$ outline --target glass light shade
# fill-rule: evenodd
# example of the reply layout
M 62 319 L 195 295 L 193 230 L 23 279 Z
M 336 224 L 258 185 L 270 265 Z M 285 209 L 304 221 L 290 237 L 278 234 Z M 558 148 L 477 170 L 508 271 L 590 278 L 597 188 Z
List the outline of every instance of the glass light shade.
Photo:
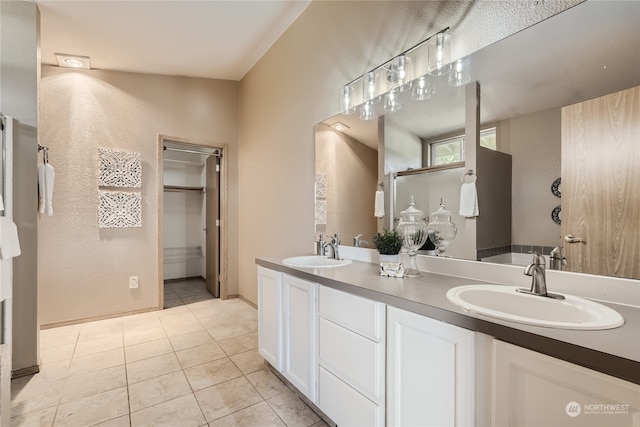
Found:
M 418 249 L 423 246 L 427 239 L 428 235 L 428 229 L 423 212 L 415 207 L 415 202 L 412 194 L 410 197 L 409 207 L 400 213 L 400 221 L 398 225 L 397 230 L 403 240 L 403 247 L 407 250 L 409 257 L 409 264 L 405 271 L 405 276 L 410 277 L 419 277 L 423 274 L 418 270 L 415 258 Z
M 470 62 L 468 57 L 467 57 L 456 60 L 453 63 L 452 69 L 449 75 L 448 82 L 449 86 L 461 86 L 471 81 L 470 70 Z
M 397 57 L 389 64 L 387 74 L 387 80 L 396 91 L 403 92 L 408 90 L 411 88 L 411 84 L 413 77 L 413 72 L 412 61 L 410 57 L 404 54 Z
M 447 74 L 451 70 L 450 55 L 449 35 L 442 33 L 438 33 L 434 38 L 436 39 L 429 45 L 429 65 L 428 74 L 435 76 L 439 76 Z
M 455 237 L 457 233 L 457 228 L 451 220 L 452 213 L 446 209 L 444 203 L 441 202 L 439 209 L 431 214 L 431 219 L 427 226 L 429 237 L 436 247 L 436 252 L 438 256 L 445 256 L 446 249 L 451 242 Z
M 367 101 L 361 105 L 360 110 L 360 119 L 363 120 L 370 120 L 374 119 L 376 114 L 375 111 L 375 106 L 371 101 Z
M 365 74 L 363 78 L 363 101 L 370 101 L 373 103 L 377 103 L 381 100 L 380 89 L 380 81 L 375 71 L 372 71 Z
M 428 75 L 424 75 L 416 79 L 413 83 L 411 91 L 411 98 L 417 101 L 421 101 L 429 99 L 435 92 L 436 87 L 434 82 L 432 78 Z
M 342 86 L 339 91 L 339 109 L 342 114 L 351 114 L 355 112 L 356 105 L 354 101 L 354 88 L 352 84 L 347 84 L 349 85 Z
M 398 99 L 398 94 L 394 88 L 386 94 L 384 100 L 384 110 L 391 114 L 396 112 L 401 109 L 401 105 Z

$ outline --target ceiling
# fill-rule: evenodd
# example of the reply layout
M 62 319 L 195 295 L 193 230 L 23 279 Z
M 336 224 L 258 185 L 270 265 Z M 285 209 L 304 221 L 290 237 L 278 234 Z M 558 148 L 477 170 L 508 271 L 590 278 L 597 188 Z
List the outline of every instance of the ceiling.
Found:
M 185 76 L 239 81 L 309 5 L 311 0 L 242 0 L 156 1 L 152 0 L 132 1 L 102 0 L 71 1 L 57 0 L 36 0 L 41 13 L 41 60 L 43 64 L 58 65 L 54 53 L 90 56 L 92 68 L 140 73 Z

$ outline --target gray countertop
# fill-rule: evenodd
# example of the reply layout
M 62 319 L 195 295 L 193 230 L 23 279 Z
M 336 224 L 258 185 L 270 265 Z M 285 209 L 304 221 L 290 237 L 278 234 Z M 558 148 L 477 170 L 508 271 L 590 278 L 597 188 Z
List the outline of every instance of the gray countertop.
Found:
M 282 258 L 259 258 L 255 261 L 258 265 L 353 294 L 377 301 L 467 329 L 483 333 L 504 341 L 635 383 L 640 385 L 640 309 L 619 304 L 603 303 L 619 312 L 626 320 L 622 326 L 614 329 L 590 331 L 547 328 L 500 320 L 468 312 L 450 302 L 446 297 L 447 291 L 453 287 L 485 282 L 425 272 L 421 278 L 397 278 L 381 277 L 378 273 L 378 264 L 356 261 L 346 267 L 321 269 L 288 267 L 282 263 Z

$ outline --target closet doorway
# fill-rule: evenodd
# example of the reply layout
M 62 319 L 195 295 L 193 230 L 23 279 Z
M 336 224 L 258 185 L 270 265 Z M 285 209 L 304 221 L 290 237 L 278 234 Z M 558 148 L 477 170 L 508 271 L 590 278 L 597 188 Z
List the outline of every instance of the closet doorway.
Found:
M 206 288 L 213 297 L 225 299 L 227 294 L 225 265 L 227 256 L 225 223 L 226 211 L 226 177 L 225 146 L 207 145 L 175 137 L 159 135 L 159 148 L 161 160 L 160 177 L 163 184 L 161 193 L 160 237 L 161 271 L 160 306 L 164 308 L 164 282 L 200 279 L 206 283 Z M 193 285 L 197 286 L 198 280 Z

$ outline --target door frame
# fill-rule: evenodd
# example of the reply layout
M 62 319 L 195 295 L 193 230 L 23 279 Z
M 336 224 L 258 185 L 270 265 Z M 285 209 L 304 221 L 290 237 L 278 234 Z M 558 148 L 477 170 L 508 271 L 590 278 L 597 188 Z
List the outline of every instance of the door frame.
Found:
M 165 142 L 173 142 L 220 150 L 220 169 L 219 180 L 220 218 L 219 235 L 220 251 L 219 274 L 220 300 L 228 299 L 228 282 L 227 278 L 228 264 L 228 184 L 227 174 L 228 164 L 227 158 L 228 145 L 224 144 L 204 142 L 163 134 L 158 134 L 157 155 L 158 172 L 157 172 L 159 212 L 158 219 L 158 238 L 157 242 L 158 254 L 158 307 L 161 311 L 164 307 L 164 292 L 163 247 L 164 225 L 163 221 L 164 213 L 164 188 L 163 184 L 164 170 L 163 155 Z

